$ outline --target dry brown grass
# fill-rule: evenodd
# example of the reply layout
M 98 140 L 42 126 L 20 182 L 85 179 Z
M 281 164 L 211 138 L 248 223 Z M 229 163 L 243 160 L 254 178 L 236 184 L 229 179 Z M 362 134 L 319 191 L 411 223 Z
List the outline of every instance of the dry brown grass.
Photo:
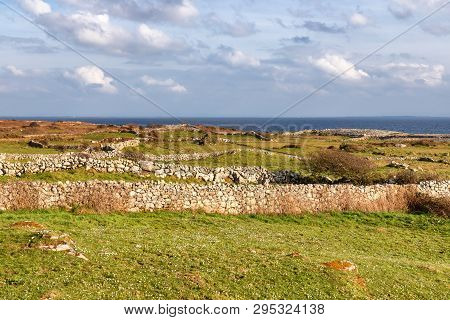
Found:
M 275 202 L 270 200 L 258 202 L 254 209 L 245 213 L 259 213 L 277 215 L 295 215 L 312 214 L 324 212 L 364 212 L 368 213 L 377 212 L 406 212 L 408 209 L 408 202 L 414 186 L 402 186 L 404 187 L 395 186 L 381 193 L 375 199 L 370 199 L 368 195 L 350 190 L 339 190 L 339 186 L 324 186 L 314 192 L 314 199 L 309 198 L 306 194 L 288 193 L 279 196 Z M 336 191 L 331 189 L 337 188 Z
M 430 139 L 420 139 L 411 142 L 411 146 L 417 146 L 432 147 L 436 146 L 439 144 L 435 141 Z
M 353 155 L 349 153 L 340 151 L 330 150 L 322 150 L 315 153 L 310 157 L 309 165 L 313 173 L 320 174 L 329 174 L 336 175 L 347 178 L 354 182 L 364 182 L 367 178 L 368 173 L 375 167 L 374 163 L 367 159 Z
M 450 197 L 446 197 L 440 198 L 430 196 L 426 194 L 420 193 L 413 193 L 409 195 L 408 202 L 408 208 L 411 213 L 426 213 L 433 214 L 444 217 L 449 218 L 450 216 Z
M 420 173 L 409 170 L 403 170 L 392 176 L 392 179 L 398 184 L 417 184 L 424 181 L 437 181 L 442 180 L 440 176 L 438 174 L 428 173 Z
M 75 211 L 82 213 L 88 212 L 105 213 L 114 212 L 127 211 L 128 207 L 128 202 L 129 198 L 125 196 L 118 193 L 112 188 L 98 188 L 94 187 L 89 189 L 84 192 L 73 195 L 73 199 L 71 199 L 71 203 L 69 206 Z
M 45 228 L 45 226 L 34 221 L 20 221 L 12 224 L 11 223 L 11 228 L 17 229 L 34 230 L 44 230 Z
M 366 149 L 365 145 L 360 144 L 356 144 L 344 143 L 340 145 L 339 149 L 343 151 L 350 152 L 365 152 L 366 150 Z

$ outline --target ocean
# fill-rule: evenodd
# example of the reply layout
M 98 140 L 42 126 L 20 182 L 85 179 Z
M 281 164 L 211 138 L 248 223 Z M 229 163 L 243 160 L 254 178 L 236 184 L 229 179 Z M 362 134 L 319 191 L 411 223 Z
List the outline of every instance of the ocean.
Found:
M 249 131 L 264 131 L 268 132 L 283 131 L 297 131 L 305 129 L 336 129 L 341 128 L 374 129 L 396 131 L 408 133 L 437 134 L 450 134 L 450 117 L 350 117 L 328 118 L 282 118 L 274 120 L 268 123 L 271 118 L 195 118 L 180 118 L 182 123 L 197 124 L 234 128 Z M 103 124 L 114 124 L 118 125 L 129 124 L 136 124 L 144 126 L 151 124 L 176 124 L 181 122 L 179 120 L 168 118 L 145 118 L 95 117 L 43 117 L 31 118 L 28 119 L 38 120 L 60 121 L 64 120 L 71 121 L 82 121 Z M 19 116 L 17 119 L 27 119 Z

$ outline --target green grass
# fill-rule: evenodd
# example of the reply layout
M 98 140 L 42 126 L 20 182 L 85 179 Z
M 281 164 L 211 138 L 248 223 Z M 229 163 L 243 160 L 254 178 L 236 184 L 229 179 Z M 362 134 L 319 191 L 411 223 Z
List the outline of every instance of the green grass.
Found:
M 54 149 L 42 148 L 33 148 L 28 146 L 26 142 L 10 141 L 1 141 L 0 144 L 0 153 L 13 154 L 54 154 L 59 153 L 58 151 Z
M 281 170 L 290 170 L 296 172 L 300 171 L 303 166 L 299 160 L 290 158 L 282 154 L 267 154 L 255 151 L 243 150 L 234 154 L 228 154 L 200 160 L 195 160 L 183 162 L 185 164 L 210 167 L 219 167 L 240 166 L 244 167 L 253 166 L 260 166 L 272 171 Z
M 214 152 L 235 150 L 240 148 L 232 145 L 219 143 L 213 144 L 208 144 L 204 146 L 197 145 L 191 142 L 181 141 L 183 142 L 167 142 L 161 141 L 159 142 L 146 143 L 142 143 L 137 147 L 133 147 L 125 148 L 124 151 L 141 152 L 147 154 L 157 155 L 180 154 L 205 153 L 210 153 Z
M 83 215 L 54 211 L 6 212 L 0 214 L 0 299 L 37 299 L 48 296 L 58 299 L 450 299 L 449 278 L 450 265 L 449 246 L 450 222 L 446 220 L 425 215 L 348 213 L 298 217 L 286 216 L 225 216 L 198 214 L 151 213 L 137 214 Z M 87 256 L 87 261 L 63 253 L 24 248 L 34 232 L 9 227 L 12 223 L 26 220 L 37 221 L 53 231 L 68 234 L 76 243 L 77 248 Z M 337 259 L 349 260 L 357 265 L 357 271 L 347 272 L 329 269 L 322 264 Z
M 136 138 L 136 135 L 132 133 L 118 132 L 100 132 L 96 133 L 89 133 L 82 136 L 83 139 L 91 141 L 100 141 L 105 139 L 114 138 Z
M 158 132 L 158 137 L 164 140 L 182 139 L 186 139 L 189 140 L 195 138 L 200 138 L 204 136 L 204 133 L 195 131 L 185 130 L 169 130 L 171 131 L 166 131 Z

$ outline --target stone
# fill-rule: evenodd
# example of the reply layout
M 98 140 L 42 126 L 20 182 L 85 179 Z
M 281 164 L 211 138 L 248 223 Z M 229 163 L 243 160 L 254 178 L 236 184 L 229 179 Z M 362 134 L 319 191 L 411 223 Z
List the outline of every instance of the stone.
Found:
M 386 166 L 389 167 L 394 168 L 409 169 L 409 165 L 401 163 L 395 162 L 396 161 L 392 161 Z
M 28 142 L 28 146 L 32 147 L 33 148 L 43 148 L 46 146 L 42 143 L 37 141 L 32 140 Z
M 153 162 L 147 161 L 143 161 L 139 162 L 139 164 L 140 168 L 144 171 L 151 172 L 155 171 L 157 168 Z

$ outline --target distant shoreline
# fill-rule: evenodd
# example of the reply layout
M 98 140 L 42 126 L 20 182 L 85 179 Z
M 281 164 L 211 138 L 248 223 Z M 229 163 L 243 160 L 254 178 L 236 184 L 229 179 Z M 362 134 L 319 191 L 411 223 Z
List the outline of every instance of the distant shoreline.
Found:
M 252 117 L 184 117 L 176 119 L 169 118 L 133 117 L 31 117 L 0 117 L 0 119 L 8 120 L 29 121 L 67 121 L 71 122 L 76 121 L 99 124 L 114 125 L 119 125 L 134 124 L 144 126 L 151 125 L 167 125 L 184 123 L 194 125 L 205 125 L 239 129 L 245 131 L 288 132 L 292 132 L 306 130 L 310 129 L 314 130 L 335 129 L 358 129 L 391 131 L 412 134 L 450 134 L 450 117 L 427 117 L 405 116 L 361 117 L 307 117 L 301 118 L 297 117 L 285 118 L 281 118 L 274 120 L 270 118 Z

